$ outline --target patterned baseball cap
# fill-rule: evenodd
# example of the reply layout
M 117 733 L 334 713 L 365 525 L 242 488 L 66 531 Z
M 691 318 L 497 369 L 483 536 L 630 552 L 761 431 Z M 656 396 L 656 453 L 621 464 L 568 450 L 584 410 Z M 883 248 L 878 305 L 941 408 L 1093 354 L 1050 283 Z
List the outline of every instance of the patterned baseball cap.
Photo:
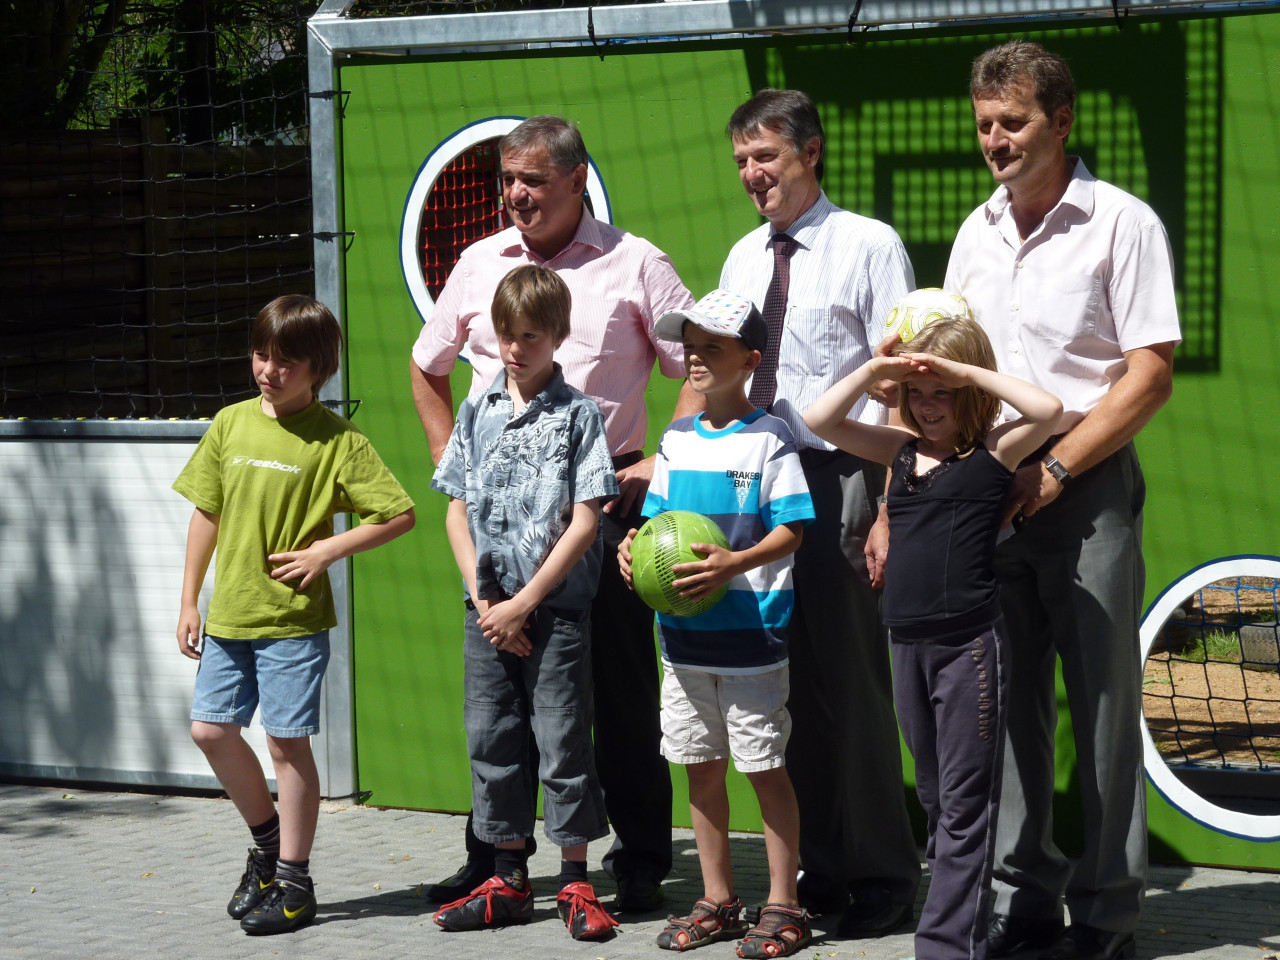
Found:
M 656 322 L 655 333 L 661 339 L 677 342 L 682 342 L 684 322 L 691 322 L 705 331 L 718 335 L 741 339 L 749 349 L 763 350 L 767 342 L 767 328 L 759 311 L 750 300 L 724 290 L 718 289 L 706 295 L 691 308 L 667 312 Z

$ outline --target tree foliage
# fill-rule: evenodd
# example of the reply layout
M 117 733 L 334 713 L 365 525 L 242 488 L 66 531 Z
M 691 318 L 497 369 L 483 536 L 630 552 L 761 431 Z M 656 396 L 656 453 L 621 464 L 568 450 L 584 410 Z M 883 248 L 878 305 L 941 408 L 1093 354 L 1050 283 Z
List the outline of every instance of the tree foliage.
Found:
M 121 118 L 162 115 L 170 138 L 190 142 L 214 140 L 295 139 L 306 121 L 305 74 L 305 22 L 318 3 L 307 0 L 9 0 L 0 3 L 0 71 L 6 95 L 0 101 L 0 123 L 6 131 L 103 127 Z

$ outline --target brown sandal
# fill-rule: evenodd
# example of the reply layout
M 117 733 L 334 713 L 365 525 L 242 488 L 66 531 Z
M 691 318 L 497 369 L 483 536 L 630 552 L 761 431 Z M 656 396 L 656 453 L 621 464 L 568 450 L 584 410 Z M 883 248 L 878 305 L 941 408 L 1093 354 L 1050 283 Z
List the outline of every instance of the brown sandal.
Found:
M 747 909 L 747 920 L 753 924 L 737 947 L 737 955 L 748 960 L 756 958 L 774 958 L 790 956 L 809 944 L 812 940 L 808 910 L 778 904 L 767 904 L 762 907 Z M 786 937 L 788 933 L 795 935 L 793 940 Z
M 707 898 L 701 898 L 696 902 L 690 915 L 686 918 L 670 917 L 666 928 L 658 935 L 656 942 L 659 948 L 681 952 L 717 942 L 734 939 L 742 935 L 746 928 L 739 918 L 743 907 L 740 899 L 736 897 L 728 904 L 720 904 Z M 714 926 L 704 926 L 705 921 L 714 921 Z

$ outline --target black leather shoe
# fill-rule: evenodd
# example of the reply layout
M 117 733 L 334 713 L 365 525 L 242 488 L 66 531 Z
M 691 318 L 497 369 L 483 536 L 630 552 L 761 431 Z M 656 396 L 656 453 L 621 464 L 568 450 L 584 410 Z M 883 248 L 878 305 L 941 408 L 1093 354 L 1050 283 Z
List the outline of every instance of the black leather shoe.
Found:
M 1064 925 L 1060 918 L 1025 918 L 995 913 L 990 917 L 988 932 L 988 955 L 991 960 L 1006 957 L 1030 948 L 1044 947 L 1054 943 L 1063 936 Z
M 840 918 L 837 928 L 838 936 L 854 939 L 862 939 L 878 937 L 894 931 L 911 920 L 913 916 L 913 904 L 895 900 L 887 889 L 876 887 L 867 887 L 855 893 L 852 903 Z
M 1116 960 L 1133 957 L 1137 948 L 1132 933 L 1115 933 L 1075 922 L 1046 952 L 1040 954 L 1040 960 Z
M 450 877 L 426 888 L 425 897 L 429 902 L 448 903 L 466 896 L 494 875 L 495 869 L 493 860 L 484 861 L 478 858 L 468 858 L 463 867 Z
M 843 911 L 849 906 L 850 898 L 847 889 L 824 876 L 804 871 L 799 878 L 797 885 L 799 903 L 812 914 L 817 915 L 831 914 Z
M 665 895 L 660 883 L 648 876 L 641 874 L 617 877 L 618 894 L 615 903 L 615 908 L 618 912 L 629 913 L 651 913 L 661 909 L 665 900 Z

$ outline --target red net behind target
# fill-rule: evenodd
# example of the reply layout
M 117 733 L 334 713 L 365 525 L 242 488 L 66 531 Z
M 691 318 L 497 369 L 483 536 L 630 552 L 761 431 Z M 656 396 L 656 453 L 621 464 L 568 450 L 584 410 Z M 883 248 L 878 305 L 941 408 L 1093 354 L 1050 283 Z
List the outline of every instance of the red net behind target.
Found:
M 502 210 L 499 176 L 498 137 L 470 146 L 452 160 L 442 171 L 429 191 L 422 214 L 419 236 L 419 262 L 428 291 L 434 300 L 438 296 L 463 250 L 470 244 L 500 231 L 507 226 Z

